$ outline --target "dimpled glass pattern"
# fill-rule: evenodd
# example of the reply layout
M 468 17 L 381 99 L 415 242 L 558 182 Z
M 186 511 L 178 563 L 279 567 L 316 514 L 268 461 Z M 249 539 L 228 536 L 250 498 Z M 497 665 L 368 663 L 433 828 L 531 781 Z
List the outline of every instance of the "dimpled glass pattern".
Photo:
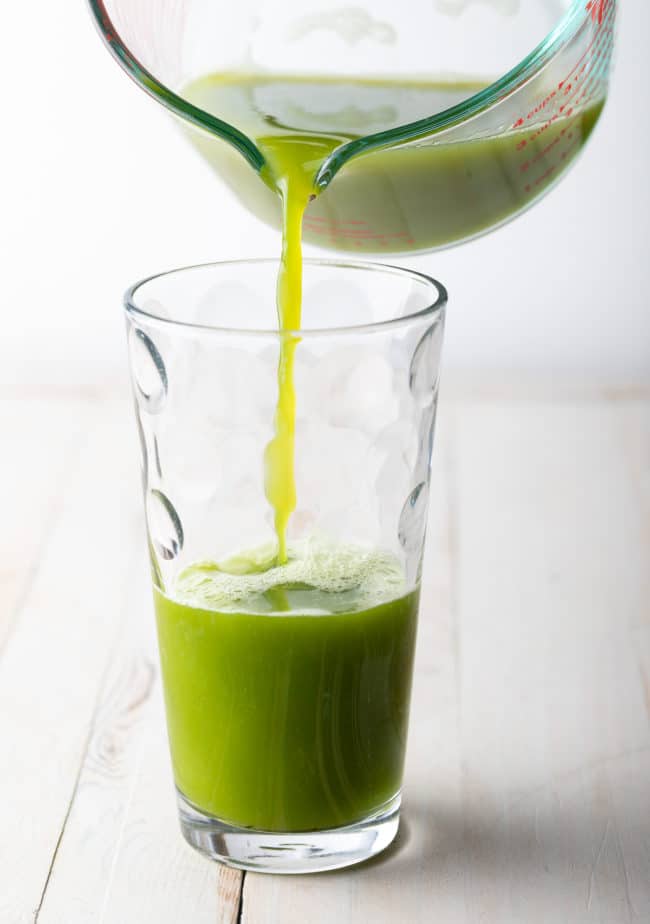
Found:
M 204 558 L 218 559 L 274 539 L 273 518 L 263 492 L 263 454 L 272 433 L 279 345 L 273 297 L 276 267 L 275 261 L 251 261 L 194 268 L 155 278 L 138 288 L 127 311 L 129 355 L 142 462 L 142 474 L 150 552 L 155 581 L 163 591 L 186 564 Z M 306 263 L 302 337 L 296 353 L 296 466 L 297 506 L 289 526 L 290 541 L 316 535 L 346 542 L 368 544 L 396 554 L 411 584 L 418 582 L 426 523 L 443 328 L 443 295 L 424 277 L 387 268 L 324 262 Z

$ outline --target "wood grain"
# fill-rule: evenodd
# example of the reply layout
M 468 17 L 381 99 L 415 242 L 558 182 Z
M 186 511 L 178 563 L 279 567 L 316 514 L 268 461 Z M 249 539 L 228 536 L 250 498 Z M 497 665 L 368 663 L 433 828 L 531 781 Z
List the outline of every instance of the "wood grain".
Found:
M 0 764 L 3 788 L 0 817 L 4 835 L 0 842 L 0 920 L 16 924 L 34 921 L 74 790 L 96 704 L 98 690 L 129 590 L 127 578 L 134 564 L 136 510 L 133 471 L 135 455 L 115 451 L 115 445 L 130 446 L 133 438 L 121 403 L 108 402 L 94 408 L 91 419 L 81 418 L 87 432 L 77 455 L 67 459 L 66 490 L 58 506 L 58 514 L 21 607 L 20 617 L 9 637 L 0 661 Z M 45 404 L 39 426 L 45 428 L 51 409 Z M 41 457 L 42 471 L 47 472 L 47 447 Z
M 220 867 L 202 857 L 186 844 L 179 831 L 174 790 L 169 761 L 160 688 L 157 684 L 143 737 L 141 760 L 131 784 L 130 801 L 124 812 L 119 849 L 115 852 L 110 876 L 99 919 L 104 924 L 142 924 L 149 921 L 158 924 L 175 924 L 182 921 L 190 921 L 194 924 L 210 924 L 233 921 L 232 911 L 238 907 L 240 897 L 233 893 L 231 876 L 220 876 Z
M 155 649 L 145 625 L 145 618 L 150 616 L 150 600 L 146 579 L 144 555 L 135 554 L 140 567 L 127 586 L 131 599 L 101 690 L 85 755 L 38 918 L 39 924 L 77 924 L 100 921 L 112 884 L 117 858 L 121 850 L 133 798 L 134 785 L 142 762 L 147 719 L 152 692 L 156 682 Z
M 138 528 L 138 549 L 133 558 L 137 565 L 126 589 L 128 598 L 120 632 L 100 694 L 88 746 L 38 918 L 38 924 L 98 924 L 102 922 L 174 924 L 186 920 L 203 924 L 236 924 L 242 874 L 208 862 L 184 843 L 179 833 L 159 685 L 154 622 L 143 536 Z
M 546 404 L 542 402 L 515 409 L 508 403 L 462 411 L 459 428 L 459 629 L 463 666 L 461 693 L 466 865 L 464 880 L 469 919 L 547 921 L 634 921 L 626 900 L 632 870 L 627 857 L 619 850 L 620 828 L 611 806 L 615 794 L 627 819 L 638 816 L 649 802 L 648 778 L 638 776 L 633 787 L 625 786 L 622 766 L 629 759 L 642 762 L 650 741 L 642 700 L 633 627 L 648 617 L 648 555 L 647 514 L 640 506 L 626 436 L 640 427 L 648 406 Z
M 3 393 L 0 397 L 0 419 L 2 426 L 2 451 L 0 455 L 0 507 L 3 525 L 0 536 L 0 652 L 4 646 L 40 562 L 40 555 L 58 515 L 74 465 L 91 422 L 96 402 L 80 399 L 61 401 L 36 396 L 20 399 Z

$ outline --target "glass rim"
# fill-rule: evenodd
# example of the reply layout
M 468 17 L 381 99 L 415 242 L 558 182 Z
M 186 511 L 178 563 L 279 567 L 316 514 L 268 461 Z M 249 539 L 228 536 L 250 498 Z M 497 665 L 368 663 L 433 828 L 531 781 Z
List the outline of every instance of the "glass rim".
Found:
M 200 270 L 257 265 L 280 265 L 280 258 L 244 258 L 187 265 L 147 276 L 130 286 L 124 294 L 123 305 L 127 316 L 136 319 L 146 319 L 147 324 L 154 323 L 162 327 L 244 337 L 282 337 L 293 336 L 302 340 L 325 336 L 370 333 L 407 325 L 417 320 L 443 316 L 448 300 L 447 288 L 433 277 L 415 270 L 379 262 L 309 258 L 303 260 L 303 266 L 320 266 L 364 271 L 381 272 L 410 279 L 426 286 L 433 297 L 432 301 L 423 308 L 400 317 L 389 317 L 383 320 L 366 323 L 302 329 L 256 328 L 246 328 L 194 322 L 160 315 L 136 304 L 136 296 L 141 289 L 150 283 L 168 277 Z

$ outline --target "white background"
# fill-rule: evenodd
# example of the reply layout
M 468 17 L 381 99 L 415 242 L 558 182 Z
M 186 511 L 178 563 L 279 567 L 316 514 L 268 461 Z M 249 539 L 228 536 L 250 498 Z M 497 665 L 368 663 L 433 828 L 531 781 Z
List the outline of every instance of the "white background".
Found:
M 2 334 L 0 344 L 0 384 L 98 384 L 120 380 L 125 373 L 121 294 L 129 281 L 160 269 L 207 260 L 278 253 L 279 238 L 242 210 L 187 145 L 171 120 L 126 78 L 101 45 L 82 0 L 13 4 L 0 60 L 2 83 L 2 142 L 0 146 Z M 650 199 L 648 191 L 650 80 L 647 61 L 650 36 L 650 4 L 645 0 L 622 0 L 615 71 L 608 107 L 582 160 L 555 192 L 525 216 L 491 236 L 448 252 L 405 260 L 445 281 L 451 294 L 446 355 L 447 373 L 489 378 L 512 374 L 583 383 L 637 384 L 650 382 Z

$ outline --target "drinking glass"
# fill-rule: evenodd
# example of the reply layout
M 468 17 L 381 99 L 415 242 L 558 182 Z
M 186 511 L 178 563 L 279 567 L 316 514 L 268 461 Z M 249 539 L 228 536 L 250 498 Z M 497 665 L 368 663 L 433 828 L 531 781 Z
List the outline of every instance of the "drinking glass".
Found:
M 186 268 L 152 277 L 132 286 L 125 299 L 131 377 L 142 456 L 142 479 L 169 740 L 182 832 L 189 843 L 211 857 L 236 867 L 275 872 L 309 872 L 350 865 L 380 852 L 393 840 L 398 826 L 438 384 L 446 292 L 440 284 L 424 275 L 384 265 L 316 260 L 304 261 L 302 329 L 278 332 L 274 296 L 277 260 L 247 260 Z M 273 437 L 279 355 L 287 337 L 295 342 L 295 471 L 297 503 L 288 527 L 289 562 L 284 571 L 274 561 L 274 519 L 264 494 L 264 453 Z

